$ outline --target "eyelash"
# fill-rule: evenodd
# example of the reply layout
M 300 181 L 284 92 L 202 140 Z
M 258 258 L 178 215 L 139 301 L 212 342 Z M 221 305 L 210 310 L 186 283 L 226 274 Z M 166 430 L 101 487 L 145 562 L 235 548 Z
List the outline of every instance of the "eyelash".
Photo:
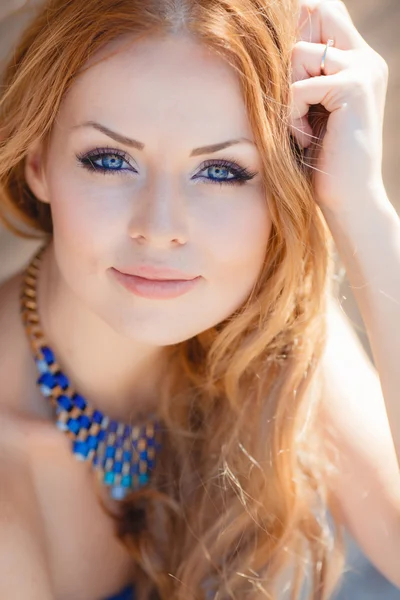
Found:
M 200 171 L 203 171 L 213 166 L 226 168 L 231 171 L 235 178 L 227 179 L 219 181 L 206 178 L 202 180 L 206 183 L 225 185 L 242 185 L 254 178 L 257 173 L 240 166 L 232 159 L 221 159 L 217 160 L 207 160 L 202 165 Z M 94 164 L 95 161 L 104 156 L 116 156 L 121 158 L 129 164 L 128 156 L 125 152 L 107 147 L 108 148 L 97 148 L 93 151 L 76 156 L 79 166 L 93 172 L 101 173 L 105 175 L 109 174 L 114 175 L 123 173 L 128 169 L 108 169 Z

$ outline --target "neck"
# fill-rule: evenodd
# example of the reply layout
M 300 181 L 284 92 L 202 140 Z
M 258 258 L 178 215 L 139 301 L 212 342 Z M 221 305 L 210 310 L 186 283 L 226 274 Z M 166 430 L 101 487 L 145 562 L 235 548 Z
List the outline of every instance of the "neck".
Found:
M 114 419 L 126 421 L 143 412 L 157 412 L 157 392 L 165 356 L 162 347 L 149 346 L 139 342 L 119 335 L 84 305 L 61 277 L 55 259 L 52 242 L 43 255 L 37 285 L 38 311 L 41 326 L 45 339 L 52 350 L 61 369 L 68 378 L 74 390 L 83 396 L 95 408 Z

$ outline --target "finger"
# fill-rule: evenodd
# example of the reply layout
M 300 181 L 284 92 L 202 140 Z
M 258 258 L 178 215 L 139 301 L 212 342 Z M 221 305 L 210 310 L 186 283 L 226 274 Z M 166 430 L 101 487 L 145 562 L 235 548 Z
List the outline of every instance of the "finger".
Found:
M 333 38 L 335 42 L 335 47 L 345 50 L 364 47 L 368 45 L 355 27 L 346 8 L 340 0 L 307 0 L 307 3 L 303 3 L 301 7 L 299 21 L 297 39 L 317 43 L 326 43 L 329 38 Z
M 342 107 L 351 94 L 351 90 L 354 85 L 354 80 L 346 76 L 343 71 L 339 73 L 331 76 L 319 76 L 295 82 L 291 85 L 291 114 L 294 120 L 303 118 L 308 112 L 311 105 L 321 104 L 325 107 L 327 111 L 332 112 Z
M 325 44 L 310 43 L 304 41 L 300 41 L 295 44 L 292 51 L 292 82 L 321 75 L 321 66 L 323 54 L 326 46 Z M 349 66 L 349 51 L 344 51 L 334 47 L 330 46 L 326 55 L 324 66 L 325 75 L 332 75 L 340 71 Z
M 334 1 L 332 0 L 299 0 L 299 5 L 301 9 L 307 8 L 307 7 L 311 10 L 315 10 L 318 4 L 319 4 L 323 1 Z M 340 8 L 351 20 L 351 17 L 344 0 L 336 0 L 339 9 Z
M 307 117 L 303 117 L 303 118 L 295 120 L 290 121 L 289 126 L 291 131 L 300 145 L 304 148 L 310 147 L 313 137 L 313 133 Z
M 343 0 L 299 0 L 300 8 L 300 13 L 301 17 L 299 20 L 299 25 L 301 29 L 303 19 L 309 18 L 310 14 L 315 12 L 319 9 L 319 5 L 325 2 L 335 3 L 335 8 L 342 12 L 343 16 L 354 26 L 355 26 L 351 16 Z M 303 24 L 306 26 L 306 23 Z
M 348 77 L 342 72 L 329 76 L 320 76 L 298 81 L 292 84 L 291 89 L 291 102 L 289 120 L 289 125 L 294 135 L 301 145 L 306 148 L 311 144 L 313 137 L 313 132 L 308 120 L 308 113 L 311 105 L 320 104 L 325 107 L 328 112 L 332 112 L 343 107 L 349 94 L 349 89 L 353 84 L 352 80 Z

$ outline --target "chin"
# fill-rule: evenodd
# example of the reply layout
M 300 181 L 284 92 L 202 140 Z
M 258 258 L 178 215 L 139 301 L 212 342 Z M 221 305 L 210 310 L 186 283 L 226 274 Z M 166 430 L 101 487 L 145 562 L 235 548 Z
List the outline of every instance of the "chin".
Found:
M 151 323 L 145 323 L 136 321 L 132 323 L 122 322 L 121 321 L 112 323 L 108 321 L 109 326 L 120 336 L 132 340 L 132 342 L 140 343 L 146 345 L 159 347 L 177 344 L 193 337 L 199 332 L 197 331 L 185 331 L 176 326 L 166 318 L 166 322 L 161 324 L 155 320 Z

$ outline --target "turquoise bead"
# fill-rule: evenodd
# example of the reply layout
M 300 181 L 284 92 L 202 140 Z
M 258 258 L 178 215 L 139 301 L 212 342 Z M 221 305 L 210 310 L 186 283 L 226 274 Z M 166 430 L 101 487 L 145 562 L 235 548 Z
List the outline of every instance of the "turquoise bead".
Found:
M 139 480 L 140 485 L 143 485 L 147 484 L 148 480 L 148 474 L 144 473 L 140 473 L 138 478 Z
M 131 475 L 125 475 L 122 477 L 121 484 L 126 487 L 131 487 L 132 485 L 132 479 Z
M 104 481 L 106 483 L 104 484 L 111 485 L 114 483 L 114 479 L 115 477 L 114 473 L 113 473 L 107 472 L 109 473 L 105 473 L 104 477 Z

